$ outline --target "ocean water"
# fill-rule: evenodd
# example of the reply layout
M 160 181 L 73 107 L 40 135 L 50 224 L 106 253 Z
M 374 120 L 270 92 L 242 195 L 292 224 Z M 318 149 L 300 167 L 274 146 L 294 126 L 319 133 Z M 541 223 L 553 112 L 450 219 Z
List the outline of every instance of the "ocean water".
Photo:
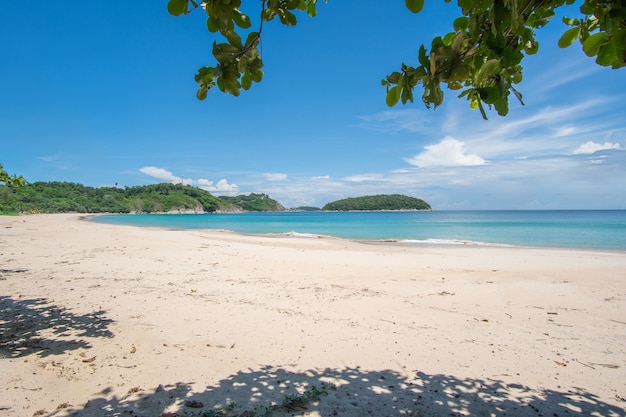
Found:
M 216 229 L 248 234 L 324 235 L 354 240 L 371 241 L 397 241 L 415 244 L 478 245 L 577 248 L 585 249 L 626 251 L 626 210 L 556 210 L 552 211 L 452 211 L 396 212 L 292 212 L 225 214 L 138 214 L 94 216 L 92 221 L 114 224 L 182 229 Z

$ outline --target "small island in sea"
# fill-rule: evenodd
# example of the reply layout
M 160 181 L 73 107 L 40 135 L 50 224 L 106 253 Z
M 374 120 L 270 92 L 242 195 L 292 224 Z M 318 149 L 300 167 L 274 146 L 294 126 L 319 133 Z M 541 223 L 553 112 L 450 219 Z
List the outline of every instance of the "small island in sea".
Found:
M 383 195 L 376 195 L 342 199 L 327 204 L 321 209 L 325 211 L 397 211 L 420 210 L 428 211 L 432 210 L 431 206 L 423 200 L 416 198 L 398 194 Z

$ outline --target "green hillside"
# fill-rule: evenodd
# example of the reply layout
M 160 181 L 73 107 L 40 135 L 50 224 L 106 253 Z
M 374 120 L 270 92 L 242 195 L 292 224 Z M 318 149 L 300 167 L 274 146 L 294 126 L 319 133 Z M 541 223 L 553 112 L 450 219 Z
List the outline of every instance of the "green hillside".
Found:
M 394 210 L 431 210 L 431 206 L 423 200 L 417 198 L 396 194 L 390 195 L 379 195 L 350 198 L 339 200 L 326 204 L 322 209 L 328 211 L 371 211 Z
M 252 193 L 248 195 L 241 195 L 232 197 L 224 196 L 218 197 L 222 200 L 239 207 L 246 211 L 257 211 L 261 212 L 274 211 L 284 211 L 285 209 L 282 205 L 265 194 L 260 194 Z
M 109 187 L 94 188 L 71 182 L 36 182 L 22 187 L 0 186 L 0 214 L 31 213 L 57 213 L 70 212 L 93 213 L 131 213 L 182 212 L 253 211 L 268 211 L 254 209 L 262 205 L 249 204 L 240 205 L 233 199 L 222 197 L 217 197 L 204 190 L 186 185 L 165 183 L 143 186 L 121 188 Z M 263 196 L 263 207 L 276 207 L 281 205 L 267 196 Z M 244 197 L 241 202 L 247 202 Z

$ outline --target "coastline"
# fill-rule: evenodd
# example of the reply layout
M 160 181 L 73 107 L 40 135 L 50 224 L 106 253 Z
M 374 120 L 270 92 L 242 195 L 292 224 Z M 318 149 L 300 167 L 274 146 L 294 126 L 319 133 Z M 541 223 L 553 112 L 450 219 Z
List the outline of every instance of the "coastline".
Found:
M 273 236 L 332 237 L 364 243 L 398 244 L 422 246 L 474 246 L 604 251 L 626 253 L 626 210 L 576 210 L 518 211 L 507 210 L 489 211 L 460 211 L 442 212 L 435 217 L 405 217 L 405 215 L 418 212 L 397 211 L 331 212 L 302 213 L 302 216 L 290 216 L 298 213 L 262 212 L 254 213 L 241 213 L 243 217 L 220 216 L 209 220 L 202 216 L 191 215 L 173 216 L 159 214 L 127 215 L 104 214 L 92 221 L 112 224 L 187 230 L 224 230 L 247 235 Z M 606 218 L 604 213 L 619 213 Z M 391 213 L 394 217 L 380 217 Z M 559 214 L 564 212 L 569 213 L 564 217 Z
M 308 416 L 407 415 L 439 416 L 484 414 L 545 415 L 626 414 L 626 257 L 621 252 L 547 248 L 384 244 L 320 237 L 246 235 L 223 231 L 177 230 L 107 224 L 80 220 L 85 214 L 0 217 L 1 353 L 0 369 L 8 382 L 0 395 L 0 409 L 9 416 L 82 415 L 189 415 L 233 405 L 232 415 L 283 401 L 287 395 L 306 393 L 323 382 L 336 386 L 295 414 Z M 294 415 L 278 408 L 274 415 Z M 201 402 L 204 408 L 193 408 L 191 401 Z

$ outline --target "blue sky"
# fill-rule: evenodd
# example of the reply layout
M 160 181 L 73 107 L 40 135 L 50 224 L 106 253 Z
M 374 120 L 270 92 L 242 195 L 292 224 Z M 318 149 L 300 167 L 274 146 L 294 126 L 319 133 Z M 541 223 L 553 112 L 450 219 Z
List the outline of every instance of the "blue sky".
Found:
M 403 62 L 415 65 L 419 45 L 451 30 L 452 20 L 459 15 L 455 2 L 430 1 L 418 16 L 407 11 L 402 0 L 331 1 L 319 5 L 319 15 L 313 19 L 300 15 L 297 27 L 284 27 L 277 21 L 264 26 L 263 52 L 265 80 L 237 98 L 213 90 L 203 103 L 195 98 L 194 74 L 199 66 L 214 64 L 210 53 L 213 37 L 207 31 L 201 11 L 186 17 L 171 17 L 166 10 L 167 0 L 118 1 L 105 2 L 39 2 L 36 7 L 26 7 L 14 2 L 3 7 L 0 24 L 0 162 L 9 173 L 22 175 L 29 181 L 70 181 L 92 186 L 131 186 L 164 182 L 184 182 L 223 195 L 264 192 L 288 207 L 323 204 L 341 198 L 372 194 L 399 193 L 423 198 L 436 209 L 499 209 L 626 208 L 626 69 L 614 70 L 599 67 L 575 45 L 562 51 L 555 45 L 565 27 L 558 17 L 540 32 L 540 54 L 524 59 L 525 78 L 518 88 L 524 96 L 525 106 L 512 101 L 509 116 L 502 118 L 493 111 L 487 121 L 449 90 L 443 106 L 430 111 L 420 102 L 388 109 L 380 80 Z M 249 8 L 259 2 L 246 0 Z

